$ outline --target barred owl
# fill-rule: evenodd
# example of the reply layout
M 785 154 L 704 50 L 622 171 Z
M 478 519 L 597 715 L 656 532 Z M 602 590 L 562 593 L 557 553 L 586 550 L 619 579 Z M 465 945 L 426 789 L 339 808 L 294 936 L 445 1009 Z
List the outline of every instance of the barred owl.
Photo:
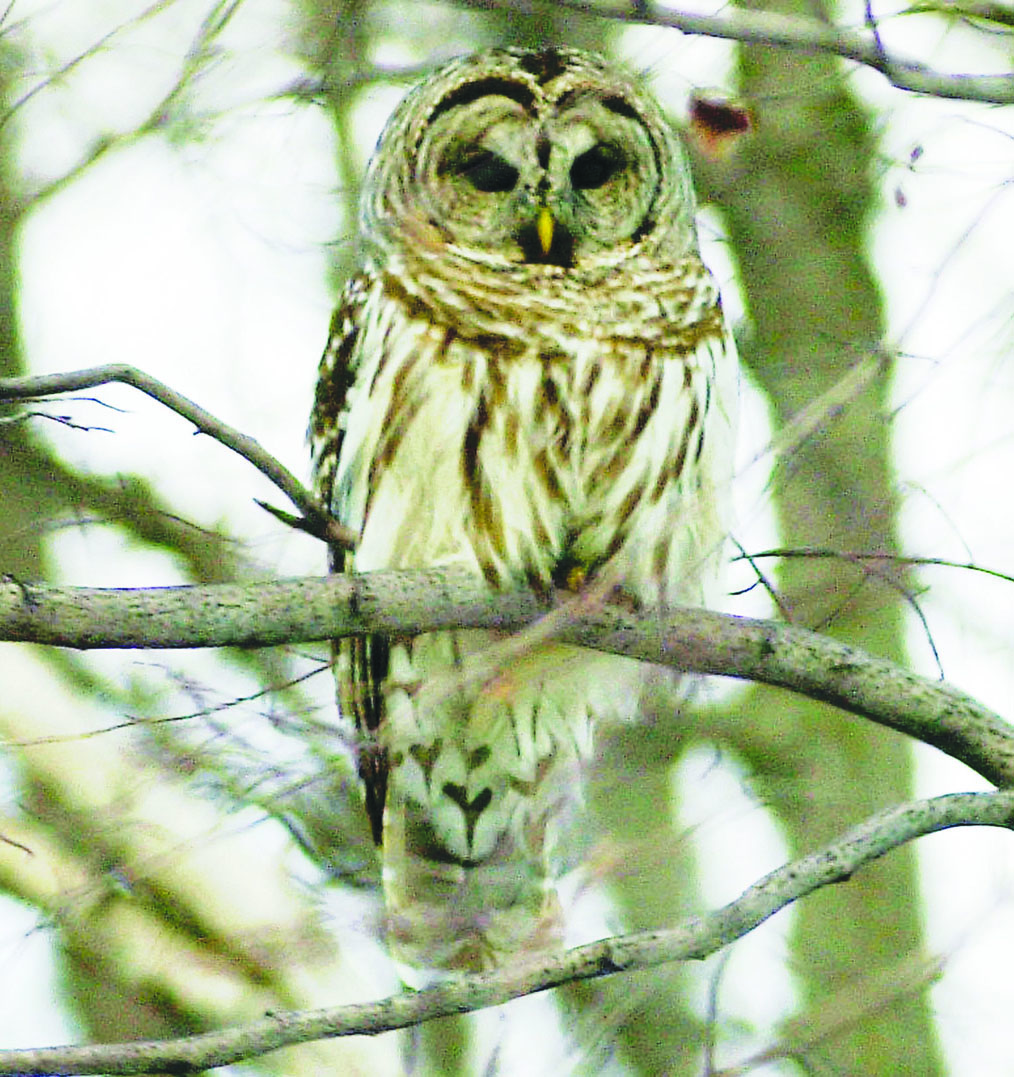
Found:
M 459 59 L 436 71 L 405 98 L 384 131 L 366 179 L 360 217 L 365 268 L 347 284 L 322 362 L 310 430 L 317 488 L 337 519 L 361 536 L 353 553 L 333 552 L 332 568 L 350 571 L 458 566 L 496 587 L 578 588 L 582 581 L 608 580 L 640 606 L 704 602 L 721 548 L 732 439 L 735 355 L 712 278 L 699 259 L 690 173 L 679 137 L 654 100 L 632 80 L 596 56 L 563 47 L 536 51 L 502 49 Z M 634 717 L 643 665 L 630 660 L 539 639 L 486 679 L 453 676 L 497 639 L 492 631 L 457 630 L 409 638 L 364 637 L 340 642 L 335 653 L 340 708 L 357 723 L 360 764 L 374 837 L 382 846 L 389 943 L 403 961 L 429 967 L 475 969 L 559 945 L 560 914 L 549 867 L 559 821 L 575 797 L 577 768 L 589 753 L 594 719 Z M 428 696 L 418 688 L 439 675 L 446 687 Z

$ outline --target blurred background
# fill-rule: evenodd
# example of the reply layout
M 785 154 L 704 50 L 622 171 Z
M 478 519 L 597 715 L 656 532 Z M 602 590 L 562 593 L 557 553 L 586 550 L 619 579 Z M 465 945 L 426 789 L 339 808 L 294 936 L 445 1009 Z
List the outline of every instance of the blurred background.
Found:
M 12 0 L 0 22 L 0 376 L 68 371 L 111 362 L 135 364 L 259 441 L 300 478 L 309 477 L 304 432 L 331 309 L 358 257 L 354 214 L 362 170 L 389 111 L 415 79 L 446 58 L 489 45 L 568 43 L 612 54 L 646 79 L 681 124 L 693 93 L 718 89 L 750 107 L 754 129 L 724 155 L 695 154 L 703 255 L 719 279 L 743 358 L 735 543 L 747 554 L 791 550 L 729 565 L 727 610 L 792 619 L 951 682 L 1008 715 L 1014 698 L 1014 583 L 964 568 L 905 564 L 889 555 L 942 559 L 1014 575 L 1014 369 L 1013 120 L 1003 107 L 905 94 L 877 73 L 833 57 L 723 41 L 601 16 L 617 5 L 283 0 Z M 0 643 L 0 890 L 0 1047 L 181 1035 L 291 1009 L 381 998 L 399 985 L 378 941 L 377 867 L 322 645 L 247 652 L 67 652 Z M 696 965 L 610 978 L 395 1035 L 294 1048 L 229 1072 L 417 1074 L 1010 1074 L 1007 1028 L 1014 994 L 1001 957 L 1014 943 L 1014 845 L 1006 832 L 964 829 L 923 839 L 777 916 L 724 954 Z M 725 902 L 788 857 L 814 849 L 884 805 L 985 784 L 959 764 L 888 731 L 774 690 L 707 682 L 679 707 L 660 683 L 637 727 L 604 731 L 588 791 L 589 823 L 566 882 L 574 941 L 670 923 Z M 323 573 L 322 544 L 275 521 L 254 499 L 290 506 L 245 462 L 135 390 L 113 385 L 0 412 L 0 570 L 22 581 L 126 587 Z M 955 74 L 1011 71 L 1014 8 L 946 1 L 866 7 L 782 0 L 771 9 L 857 28 L 874 18 L 886 51 Z M 884 351 L 885 372 L 836 390 L 860 361 Z M 806 438 L 792 418 L 823 398 Z M 731 12 L 701 3 L 680 11 Z

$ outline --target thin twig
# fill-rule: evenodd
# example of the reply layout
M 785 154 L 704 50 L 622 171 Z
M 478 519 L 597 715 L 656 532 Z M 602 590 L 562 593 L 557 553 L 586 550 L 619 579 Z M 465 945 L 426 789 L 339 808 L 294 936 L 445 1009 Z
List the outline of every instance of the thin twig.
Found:
M 898 564 L 909 565 L 929 560 L 882 553 L 876 554 L 855 554 L 824 549 L 818 551 L 806 548 L 799 548 L 794 551 L 765 551 L 758 554 L 748 553 L 737 543 L 741 552 L 732 560 L 746 560 L 755 571 L 760 573 L 755 560 L 760 557 L 781 556 L 815 556 L 821 558 L 830 558 L 836 554 L 838 559 L 857 566 L 863 573 L 865 578 L 875 578 L 898 593 L 912 609 L 921 624 L 941 681 L 945 679 L 942 661 L 926 617 L 912 590 L 881 566 Z M 814 626 L 817 631 L 824 631 L 859 592 L 861 588 L 857 585 L 843 603 L 818 626 Z M 871 560 L 877 564 L 868 565 Z
M 754 572 L 757 579 L 755 583 L 745 590 L 752 589 L 758 582 L 770 597 L 784 620 L 792 624 L 794 619 L 789 608 L 780 595 L 776 586 L 772 583 L 755 562 L 754 555 L 747 552 L 740 542 L 733 536 L 731 541 L 741 553 L 733 560 L 746 560 Z
M 165 129 L 185 92 L 191 86 L 200 72 L 218 58 L 212 42 L 222 33 L 240 6 L 241 0 L 216 0 L 209 13 L 202 19 L 197 33 L 184 55 L 179 75 L 165 95 L 159 100 L 140 123 L 125 131 L 104 134 L 95 139 L 74 165 L 56 178 L 19 199 L 12 209 L 15 217 L 35 208 L 67 187 L 113 150 L 137 141 L 149 134 Z M 170 6 L 173 0 L 158 0 L 134 19 L 111 31 L 95 44 L 69 62 L 67 70 L 88 58 L 124 29 L 159 13 L 163 7 Z M 29 97 L 64 73 L 58 71 L 29 92 Z M 15 108 L 25 104 L 23 100 L 15 104 Z
M 937 566 L 955 568 L 983 574 L 1007 582 L 1014 583 L 1014 575 L 1006 573 L 970 562 L 960 562 L 943 558 L 915 556 L 873 551 L 845 551 L 820 547 L 787 547 L 740 554 L 731 559 L 751 561 L 763 558 L 782 557 L 826 559 L 836 559 L 857 563 L 865 561 L 884 561 L 907 566 Z
M 116 732 L 143 726 L 151 727 L 192 721 L 203 718 L 211 718 L 233 708 L 237 708 L 296 686 L 330 669 L 330 663 L 324 662 L 316 668 L 280 683 L 270 685 L 245 696 L 235 696 L 225 701 L 184 714 L 155 717 L 145 717 L 129 716 L 124 720 L 105 726 L 62 734 L 55 734 L 24 739 L 0 740 L 0 747 L 21 749 L 54 744 L 75 743 Z
M 139 25 L 171 6 L 174 0 L 157 0 L 143 10 L 107 32 L 81 52 L 72 57 L 41 79 L 12 103 L 6 111 L 0 114 L 0 128 L 7 124 L 17 112 L 27 104 L 39 93 L 58 81 L 62 80 L 84 62 L 100 53 L 112 40 L 126 31 Z M 11 1 L 0 20 L 0 26 L 14 6 L 14 0 Z
M 713 1077 L 745 1077 L 784 1058 L 800 1062 L 803 1073 L 820 1073 L 819 1069 L 806 1066 L 805 1061 L 819 1047 L 842 1036 L 845 1031 L 862 1027 L 871 1016 L 891 1006 L 905 996 L 922 992 L 943 972 L 944 962 L 939 958 L 929 958 L 918 949 L 883 967 L 868 970 L 846 981 L 824 998 L 814 1002 L 802 1013 L 785 1022 L 774 1044 L 716 1072 Z

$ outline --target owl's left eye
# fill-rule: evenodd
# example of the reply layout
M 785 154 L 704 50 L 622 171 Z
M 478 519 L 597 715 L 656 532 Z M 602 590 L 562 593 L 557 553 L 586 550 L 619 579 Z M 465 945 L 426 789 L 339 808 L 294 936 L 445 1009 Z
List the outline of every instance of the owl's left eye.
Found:
M 576 158 L 571 166 L 570 175 L 571 184 L 577 190 L 597 189 L 605 185 L 623 166 L 622 158 L 616 150 L 606 144 L 597 144 Z
M 458 166 L 458 172 L 477 190 L 484 193 L 510 192 L 516 186 L 519 176 L 519 171 L 505 159 L 488 150 L 482 150 L 465 157 Z

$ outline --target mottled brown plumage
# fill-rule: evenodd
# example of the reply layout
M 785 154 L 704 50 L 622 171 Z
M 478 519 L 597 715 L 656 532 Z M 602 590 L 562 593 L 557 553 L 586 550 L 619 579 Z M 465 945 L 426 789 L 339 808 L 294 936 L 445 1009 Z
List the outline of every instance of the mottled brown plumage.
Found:
M 690 176 L 678 136 L 650 95 L 598 57 L 572 50 L 498 50 L 454 61 L 409 94 L 386 128 L 366 181 L 362 217 L 365 266 L 346 288 L 322 363 L 311 429 L 318 490 L 341 522 L 362 535 L 353 556 L 337 555 L 336 571 L 458 565 L 500 588 L 528 585 L 546 589 L 600 576 L 642 604 L 703 603 L 720 555 L 732 442 L 736 363 L 713 281 L 698 257 Z M 642 667 L 632 661 L 541 640 L 483 679 L 453 676 L 495 640 L 495 633 L 469 630 L 392 641 L 376 637 L 344 641 L 338 649 L 339 706 L 361 731 L 360 760 L 375 837 L 383 844 L 390 936 L 398 956 L 417 964 L 471 969 L 558 944 L 558 916 L 548 868 L 556 821 L 573 801 L 577 768 L 589 752 L 594 718 L 634 716 Z M 445 686 L 428 694 L 418 689 L 436 678 Z

